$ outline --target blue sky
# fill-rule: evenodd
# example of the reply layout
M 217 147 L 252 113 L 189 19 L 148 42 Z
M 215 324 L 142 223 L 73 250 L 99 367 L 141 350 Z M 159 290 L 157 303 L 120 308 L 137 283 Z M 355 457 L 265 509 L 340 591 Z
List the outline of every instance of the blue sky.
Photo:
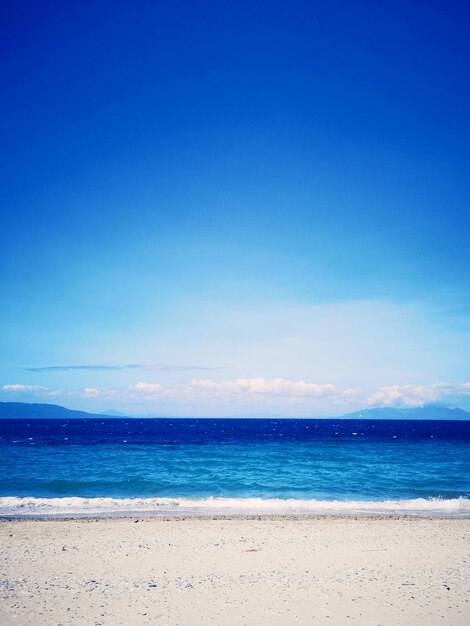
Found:
M 117 409 L 138 414 L 197 415 L 334 415 L 365 406 L 417 406 L 431 401 L 470 409 L 469 254 L 469 84 L 470 10 L 464 2 L 182 2 L 43 3 L 33 6 L 9 2 L 2 4 L 1 34 L 2 84 L 1 112 L 2 162 L 1 292 L 0 399 L 49 402 L 91 410 Z

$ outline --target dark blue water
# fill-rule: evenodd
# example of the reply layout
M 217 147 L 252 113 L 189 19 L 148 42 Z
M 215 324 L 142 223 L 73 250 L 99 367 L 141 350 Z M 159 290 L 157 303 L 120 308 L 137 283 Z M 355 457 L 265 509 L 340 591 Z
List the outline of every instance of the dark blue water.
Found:
M 179 419 L 150 419 L 48 420 L 0 420 L 0 496 L 47 498 L 68 497 L 157 498 L 161 497 L 182 498 L 264 498 L 372 501 L 430 498 L 453 499 L 470 495 L 470 422 L 363 420 Z

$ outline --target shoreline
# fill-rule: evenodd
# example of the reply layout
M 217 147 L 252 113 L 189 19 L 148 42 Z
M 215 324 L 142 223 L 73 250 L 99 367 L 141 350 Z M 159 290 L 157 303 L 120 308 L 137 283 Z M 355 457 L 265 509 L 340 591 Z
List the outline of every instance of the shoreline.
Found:
M 190 498 L 178 497 L 136 497 L 130 498 L 62 496 L 58 498 L 3 496 L 0 500 L 0 518 L 57 519 L 63 518 L 74 519 L 84 518 L 149 517 L 234 518 L 242 519 L 246 518 L 269 517 L 279 518 L 288 517 L 308 518 L 327 517 L 419 517 L 466 518 L 470 517 L 470 498 L 461 496 L 453 499 L 435 498 L 431 499 L 419 498 L 404 500 L 318 500 L 247 497 L 243 498 L 217 497 Z
M 16 515 L 0 515 L 0 523 L 29 521 L 42 522 L 105 521 L 123 520 L 156 521 L 160 522 L 183 521 L 189 520 L 202 521 L 220 520 L 225 521 L 278 521 L 327 520 L 376 520 L 380 521 L 391 520 L 434 520 L 461 521 L 470 520 L 470 513 L 458 514 L 432 514 L 428 512 L 420 514 L 404 513 L 344 512 L 335 513 L 331 512 L 319 513 L 232 513 L 208 512 L 204 514 L 199 512 L 193 514 L 186 512 L 158 512 L 136 511 L 125 513 L 121 512 L 97 514 L 72 514 L 57 515 L 46 514 Z

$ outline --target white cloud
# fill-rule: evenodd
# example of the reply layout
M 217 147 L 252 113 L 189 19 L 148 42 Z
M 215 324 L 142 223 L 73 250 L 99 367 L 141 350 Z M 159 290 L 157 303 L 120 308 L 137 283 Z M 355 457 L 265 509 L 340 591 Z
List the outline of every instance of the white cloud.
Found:
M 46 387 L 37 385 L 11 384 L 6 384 L 8 385 L 3 385 L 2 389 L 4 392 L 18 394 L 44 395 L 57 395 L 54 390 L 50 390 Z
M 222 416 L 234 410 L 277 411 L 294 415 L 337 415 L 366 406 L 375 407 L 416 407 L 431 403 L 438 403 L 454 406 L 466 406 L 470 401 L 470 383 L 436 383 L 428 385 L 394 385 L 381 387 L 368 395 L 356 388 L 343 388 L 329 383 L 323 384 L 280 378 L 253 377 L 219 381 L 211 379 L 195 379 L 187 383 L 166 386 L 159 383 L 143 382 L 124 388 L 111 389 L 88 387 L 78 390 L 51 389 L 40 385 L 14 384 L 3 385 L 0 390 L 7 399 L 16 398 L 30 401 L 35 398 L 50 398 L 60 396 L 62 400 L 87 401 L 100 403 L 111 401 L 118 407 L 139 407 L 146 410 L 168 407 L 168 410 L 182 410 L 189 414 L 204 414 L 207 408 Z
M 2 389 L 5 391 L 12 391 L 16 393 L 26 393 L 33 392 L 48 391 L 47 387 L 41 387 L 41 385 L 3 385 Z
M 339 388 L 329 384 L 322 385 L 318 384 L 307 383 L 303 381 L 292 381 L 281 378 L 267 379 L 259 377 L 259 378 L 244 379 L 242 378 L 220 382 L 217 382 L 209 379 L 197 380 L 193 380 L 190 385 L 195 390 L 207 391 L 213 393 L 225 395 L 273 396 L 314 397 L 333 397 L 341 394 L 342 392 Z
M 456 403 L 466 398 L 470 397 L 470 383 L 455 384 L 441 383 L 436 383 L 427 386 L 423 385 L 397 385 L 381 387 L 372 395 L 367 400 L 367 404 L 371 406 L 412 407 L 422 406 L 426 404 L 439 402 Z
M 150 401 L 152 400 L 156 401 L 160 400 L 171 393 L 171 389 L 163 387 L 162 385 L 155 383 L 150 383 L 140 382 L 129 387 L 129 388 L 123 392 L 133 399 L 142 400 L 142 399 Z
M 97 399 L 104 399 L 116 396 L 119 392 L 116 390 L 92 388 L 84 388 L 83 393 L 86 398 Z
M 259 377 L 248 379 L 242 378 L 218 382 L 210 379 L 199 379 L 193 380 L 189 383 L 176 385 L 172 387 L 165 387 L 159 384 L 140 382 L 128 388 L 129 393 L 135 397 L 151 399 L 160 399 L 193 401 L 200 400 L 253 401 L 268 401 L 272 400 L 291 401 L 299 401 L 317 398 L 327 398 L 334 401 L 350 400 L 358 394 L 357 390 L 349 389 L 344 390 L 331 384 L 315 384 L 302 381 L 292 381 L 281 378 L 269 379 Z
M 64 400 L 69 399 L 83 398 L 88 399 L 101 399 L 117 397 L 124 397 L 121 390 L 111 389 L 86 388 L 80 391 L 57 389 L 52 389 L 44 386 L 36 385 L 14 384 L 2 385 L 0 389 L 6 396 L 10 397 L 13 395 L 30 399 L 61 396 Z
M 158 393 L 164 390 L 164 388 L 162 385 L 154 383 L 148 383 L 140 382 L 135 385 L 129 387 L 129 389 L 137 392 L 152 393 Z

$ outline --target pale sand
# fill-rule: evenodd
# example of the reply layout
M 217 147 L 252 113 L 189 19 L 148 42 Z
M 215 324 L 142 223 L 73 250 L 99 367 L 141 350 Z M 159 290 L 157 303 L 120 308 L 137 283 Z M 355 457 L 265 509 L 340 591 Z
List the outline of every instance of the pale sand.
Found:
M 230 520 L 184 519 L 167 521 L 153 518 L 123 519 L 60 521 L 4 521 L 0 523 L 0 624 L 48 624 L 177 624 L 184 625 L 213 624 L 256 625 L 261 624 L 398 625 L 470 625 L 470 559 L 469 555 L 470 519 L 353 519 L 349 518 Z

